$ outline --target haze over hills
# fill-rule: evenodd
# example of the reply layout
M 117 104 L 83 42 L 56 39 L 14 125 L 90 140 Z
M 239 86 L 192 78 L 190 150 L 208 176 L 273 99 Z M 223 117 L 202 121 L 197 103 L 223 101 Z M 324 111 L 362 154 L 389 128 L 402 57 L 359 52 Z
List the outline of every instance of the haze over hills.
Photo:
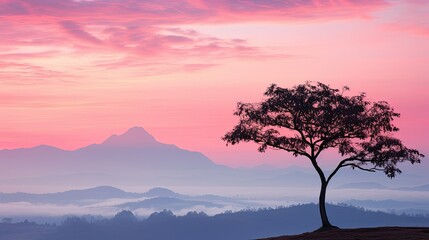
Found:
M 96 219 L 102 216 L 108 217 L 122 210 L 131 210 L 140 217 L 148 216 L 154 212 L 168 209 L 179 215 L 186 215 L 187 212 L 202 211 L 211 216 L 228 211 L 292 205 L 298 203 L 316 202 L 317 198 L 319 180 L 313 169 L 296 166 L 282 169 L 264 165 L 253 168 L 235 169 L 214 163 L 201 153 L 182 149 L 174 145 L 161 143 L 142 128 L 134 127 L 123 134 L 111 136 L 99 144 L 94 144 L 72 151 L 63 150 L 55 147 L 43 145 L 32 148 L 0 151 L 0 167 L 5 170 L 0 176 L 0 184 L 6 185 L 33 186 L 53 185 L 65 189 L 93 186 L 102 186 L 80 190 L 72 190 L 45 194 L 23 193 L 0 193 L 0 215 L 18 220 L 30 219 L 30 221 L 60 223 L 70 214 L 80 216 L 91 214 Z M 340 203 L 345 202 L 353 205 L 387 212 L 421 214 L 427 214 L 429 210 L 427 203 L 427 178 L 407 173 L 393 180 L 388 179 L 383 175 L 345 169 L 335 177 L 329 191 L 329 201 Z M 177 193 L 166 188 L 152 188 L 145 192 L 140 193 L 125 191 L 111 186 L 129 186 L 131 185 L 160 186 L 171 187 L 184 186 L 198 189 L 194 195 Z M 222 217 L 229 216 L 232 222 L 253 219 L 258 215 L 237 212 L 230 215 L 220 215 L 204 218 L 210 224 L 217 219 L 222 223 L 229 220 Z M 277 211 L 263 210 L 255 222 L 260 222 L 260 217 L 275 218 Z M 214 194 L 208 190 L 210 186 L 219 186 L 222 190 L 231 193 Z M 407 217 L 395 216 L 396 223 L 407 224 Z M 318 216 L 313 216 L 315 226 L 319 223 Z M 311 214 L 317 214 L 317 210 L 311 209 Z M 397 186 L 395 181 L 402 184 Z
M 357 182 L 353 183 L 350 183 L 341 185 L 335 188 L 340 189 L 387 189 L 387 187 L 381 184 L 374 182 Z
M 160 143 L 150 134 L 141 127 L 134 127 L 119 135 L 112 135 L 100 144 L 94 144 L 72 151 L 64 150 L 51 146 L 42 145 L 31 148 L 25 148 L 0 151 L 0 168 L 9 170 L 3 172 L 0 176 L 1 184 L 12 186 L 46 185 L 82 187 L 105 185 L 125 186 L 132 185 L 159 186 L 285 186 L 300 187 L 318 186 L 319 180 L 313 169 L 308 169 L 301 167 L 279 168 L 263 165 L 253 168 L 245 168 L 235 169 L 222 165 L 216 164 L 201 153 L 183 149 L 171 144 Z M 358 182 L 364 180 L 386 184 L 387 178 L 381 174 L 375 174 L 345 169 L 339 172 L 332 183 L 334 187 L 343 184 Z M 406 173 L 399 176 L 403 184 L 397 187 L 406 187 L 427 184 L 426 178 Z
M 320 224 L 318 217 L 318 207 L 314 204 L 304 204 L 295 206 L 254 210 L 246 210 L 235 212 L 227 212 L 210 216 L 200 212 L 190 212 L 181 216 L 176 216 L 170 211 L 166 210 L 151 214 L 148 218 L 139 220 L 131 211 L 121 211 L 111 219 L 93 219 L 86 217 L 70 217 L 57 226 L 47 225 L 39 225 L 31 223 L 0 223 L 0 239 L 16 240 L 19 235 L 24 240 L 42 239 L 47 240 L 108 240 L 125 239 L 129 240 L 146 239 L 177 239 L 198 240 L 202 239 L 213 240 L 223 239 L 228 240 L 265 238 L 271 236 L 288 235 L 311 231 L 318 228 Z M 333 223 L 342 228 L 390 226 L 415 226 L 425 227 L 429 226 L 429 218 L 420 216 L 397 215 L 380 212 L 369 211 L 349 206 L 341 206 L 328 204 L 327 208 Z M 428 230 L 426 227 L 420 236 L 424 237 Z M 361 238 L 344 238 L 348 239 L 363 239 Z M 336 239 L 331 237 L 326 239 Z
M 229 168 L 214 163 L 201 153 L 184 150 L 174 145 L 159 143 L 155 138 L 140 127 L 135 127 L 120 135 L 113 135 L 100 144 L 94 144 L 72 151 L 68 151 L 49 146 L 42 145 L 32 148 L 8 150 L 0 150 L 0 166 L 4 169 L 10 169 L 0 178 L 9 179 L 17 179 L 42 182 L 57 178 L 67 181 L 68 178 L 77 180 L 100 181 L 96 183 L 91 182 L 91 185 L 104 184 L 104 181 L 109 180 L 106 184 L 119 180 L 123 182 L 135 180 L 136 182 L 144 180 L 146 184 L 155 183 L 162 184 L 182 181 L 190 183 L 196 179 L 222 172 L 227 172 Z
M 270 186 L 295 184 L 311 186 L 318 181 L 315 174 L 303 168 L 282 169 L 271 167 L 250 168 L 236 169 L 214 163 L 201 153 L 182 149 L 174 145 L 161 143 L 141 127 L 134 127 L 119 135 L 112 135 L 100 144 L 92 144 L 72 151 L 64 150 L 51 146 L 42 145 L 31 148 L 23 148 L 0 151 L 0 167 L 9 170 L 0 176 L 1 183 L 11 185 L 47 185 L 52 184 L 77 187 L 81 186 L 85 187 L 97 185 L 121 185 L 172 186 L 182 185 L 191 186 L 229 186 L 233 185 L 242 186 Z M 297 177 L 301 177 L 301 181 L 295 181 Z
M 227 211 L 246 209 L 260 207 L 268 207 L 273 205 L 262 204 L 255 201 L 233 197 L 228 197 L 216 195 L 197 195 L 181 194 L 166 188 L 157 187 L 141 193 L 131 192 L 127 192 L 115 187 L 107 186 L 101 186 L 87 189 L 79 189 L 60 192 L 35 194 L 22 192 L 12 193 L 0 193 L 0 216 L 23 220 L 26 219 L 40 223 L 48 222 L 51 223 L 60 223 L 68 216 L 72 215 L 79 216 L 88 215 L 110 217 L 122 210 L 131 210 L 138 214 L 139 217 L 146 217 L 155 212 L 167 209 L 172 211 L 176 214 L 182 215 L 192 211 L 203 211 L 210 215 L 221 213 Z
M 112 186 L 100 186 L 91 188 L 71 190 L 62 192 L 48 193 L 27 193 L 23 192 L 7 193 L 0 192 L 0 203 L 20 202 L 37 203 L 68 204 L 78 204 L 87 205 L 96 202 L 112 199 L 136 199 L 143 198 L 147 199 L 156 198 L 163 198 L 187 200 L 206 201 L 235 201 L 234 199 L 230 198 L 213 195 L 198 195 L 194 196 L 181 194 L 173 191 L 169 189 L 160 187 L 152 188 L 147 191 L 142 193 L 128 192 Z
M 100 186 L 92 188 L 79 190 L 71 190 L 62 192 L 52 193 L 46 193 L 36 194 L 19 192 L 15 193 L 0 193 L 0 203 L 18 202 L 39 203 L 66 204 L 88 204 L 92 202 L 100 201 L 115 198 L 137 198 L 147 196 L 143 193 L 136 193 L 126 192 L 120 189 L 109 186 Z
M 160 211 L 167 209 L 172 211 L 177 214 L 183 215 L 190 211 L 203 211 L 211 215 L 230 210 L 236 211 L 244 209 L 252 209 L 291 205 L 295 204 L 288 201 L 288 198 L 280 199 L 267 196 L 263 198 L 231 197 L 216 195 L 209 195 L 205 194 L 193 195 L 179 193 L 166 188 L 153 188 L 141 193 L 124 191 L 118 188 L 107 186 L 94 187 L 94 188 L 71 190 L 62 192 L 33 194 L 21 192 L 13 193 L 0 193 L 0 215 L 21 219 L 27 218 L 39 222 L 46 220 L 46 216 L 52 216 L 51 221 L 59 221 L 64 219 L 64 215 L 74 214 L 81 215 L 90 214 L 94 215 L 111 216 L 115 213 L 122 210 L 131 210 L 137 212 L 140 217 L 147 216 L 156 211 Z M 427 201 L 401 200 L 388 199 L 378 200 L 365 199 L 360 200 L 350 199 L 337 203 L 341 204 L 344 203 L 373 210 L 378 210 L 391 213 L 424 214 L 429 214 L 429 205 Z M 11 205 L 14 211 L 10 211 Z

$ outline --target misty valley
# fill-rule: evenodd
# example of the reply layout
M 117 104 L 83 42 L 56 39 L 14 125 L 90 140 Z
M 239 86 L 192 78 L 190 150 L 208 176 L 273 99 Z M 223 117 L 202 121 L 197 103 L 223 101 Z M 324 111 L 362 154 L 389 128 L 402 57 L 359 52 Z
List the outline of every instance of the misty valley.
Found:
M 53 239 L 118 239 L 124 236 L 128 239 L 172 239 L 252 239 L 277 235 L 294 234 L 313 230 L 318 227 L 317 204 L 318 178 L 312 169 L 302 166 L 283 168 L 264 166 L 249 168 L 232 168 L 216 164 L 202 154 L 185 150 L 173 145 L 160 143 L 142 128 L 135 127 L 120 135 L 113 135 L 100 144 L 95 144 L 72 151 L 68 151 L 49 146 L 40 146 L 26 149 L 0 150 L 0 163 L 3 169 L 7 167 L 12 174 L 4 173 L 2 179 L 3 189 L 23 189 L 19 192 L 0 192 L 0 239 L 6 239 Z M 411 226 L 429 226 L 429 180 L 427 176 L 418 172 L 400 175 L 400 181 L 387 179 L 380 175 L 349 170 L 337 175 L 328 195 L 328 209 L 333 222 L 339 227 Z M 24 189 L 39 189 L 39 192 L 29 192 Z M 169 231 L 162 231 L 168 227 Z
M 188 239 L 192 240 L 205 239 L 228 239 L 226 240 L 264 238 L 277 235 L 294 234 L 313 230 L 320 224 L 317 218 L 317 204 L 301 204 L 288 207 L 264 208 L 253 210 L 243 210 L 235 212 L 228 211 L 224 213 L 209 216 L 203 212 L 189 212 L 182 216 L 177 216 L 168 210 L 154 213 L 143 219 L 139 219 L 130 211 L 122 211 L 108 219 L 92 216 L 68 217 L 60 224 L 39 224 L 27 221 L 16 223 L 4 222 L 0 224 L 0 237 L 5 240 L 26 239 L 35 239 L 54 240 L 59 239 L 70 240 L 74 239 L 89 240 L 98 239 L 102 240 L 125 239 L 133 240 L 142 239 Z M 328 204 L 327 206 L 334 223 L 343 228 L 394 226 L 400 225 L 404 227 L 429 226 L 429 218 L 425 216 L 396 215 L 377 211 L 369 211 L 347 205 L 334 205 Z
M 79 217 L 84 216 L 89 216 L 93 219 L 111 218 L 123 210 L 131 211 L 138 219 L 144 219 L 156 212 L 167 210 L 177 216 L 183 216 L 191 212 L 201 212 L 208 216 L 212 216 L 228 212 L 237 212 L 245 210 L 257 211 L 259 209 L 286 207 L 304 204 L 309 204 L 315 201 L 314 193 L 318 190 L 314 188 L 301 189 L 284 187 L 271 188 L 267 187 L 262 191 L 249 194 L 250 191 L 258 191 L 258 188 L 244 187 L 230 188 L 230 193 L 226 195 L 203 194 L 195 195 L 178 193 L 166 188 L 153 188 L 143 193 L 129 192 L 110 186 L 100 186 L 92 188 L 53 193 L 0 193 L 0 215 L 5 221 L 12 222 L 29 221 L 39 223 L 60 224 L 66 219 L 71 216 Z M 342 186 L 332 190 L 331 203 L 344 206 L 350 206 L 399 215 L 405 215 L 425 217 L 429 217 L 429 204 L 426 200 L 429 195 L 429 190 L 427 184 L 423 190 L 413 191 L 397 189 L 391 190 L 370 188 L 361 189 L 370 183 L 361 183 L 359 189 L 346 186 Z M 391 196 L 391 199 L 374 200 L 374 195 L 370 194 L 375 191 L 382 191 L 385 197 Z M 207 189 L 192 187 L 187 191 L 207 191 Z M 415 199 L 410 200 L 409 195 L 416 195 Z M 284 193 L 276 195 L 270 194 L 270 192 Z M 346 194 L 350 191 L 356 192 L 356 194 Z M 401 194 L 407 196 L 401 198 Z M 349 198 L 340 197 L 345 195 Z M 241 190 L 243 194 L 238 194 Z
M 123 0 L 0 0 L 0 240 L 238 240 L 247 239 L 270 240 L 429 240 L 429 123 L 429 0 Z

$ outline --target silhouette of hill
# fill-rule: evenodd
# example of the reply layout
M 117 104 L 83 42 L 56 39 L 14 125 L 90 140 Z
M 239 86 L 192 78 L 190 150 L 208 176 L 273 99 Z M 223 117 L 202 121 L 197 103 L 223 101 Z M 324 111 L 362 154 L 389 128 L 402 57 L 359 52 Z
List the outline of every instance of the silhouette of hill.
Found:
M 163 197 L 180 198 L 187 198 L 187 196 L 177 193 L 171 190 L 166 188 L 156 187 L 157 188 L 153 188 L 144 193 L 143 196 L 148 197 Z
M 205 168 L 221 169 L 226 167 L 215 164 L 201 153 L 184 150 L 174 145 L 161 143 L 143 129 L 139 127 L 135 127 L 130 129 L 122 135 L 114 135 L 110 137 L 101 144 L 94 144 L 77 150 L 73 152 L 76 156 L 76 159 L 91 159 L 96 165 L 92 167 L 103 167 L 98 164 L 113 164 L 117 172 L 123 170 L 127 173 L 139 173 L 153 171 L 164 171 L 168 173 L 184 171 L 188 172 L 191 167 L 196 170 L 207 169 Z
M 114 198 L 135 198 L 143 196 L 144 194 L 126 192 L 120 189 L 109 186 L 100 186 L 92 188 L 80 190 L 72 190 L 63 192 L 38 194 L 26 193 L 18 192 L 20 193 L 0 193 L 0 202 L 4 203 L 11 202 L 18 202 L 41 203 L 66 204 L 73 204 L 88 203 L 92 201 L 97 201 L 109 199 Z
M 143 193 L 137 193 L 127 192 L 111 186 L 99 186 L 97 187 L 79 190 L 71 190 L 63 192 L 38 194 L 18 192 L 19 193 L 0 193 L 0 202 L 4 203 L 11 202 L 19 202 L 42 203 L 70 204 L 75 203 L 106 200 L 114 198 L 123 199 L 147 197 L 147 198 L 162 197 L 179 198 L 183 199 L 202 198 L 204 196 L 189 196 L 180 194 L 166 188 L 153 188 Z M 215 196 L 221 198 L 223 197 Z
M 215 183 L 215 176 L 232 175 L 230 168 L 214 163 L 201 153 L 182 149 L 174 145 L 161 143 L 141 127 L 134 127 L 120 135 L 112 135 L 100 144 L 94 144 L 72 151 L 62 150 L 54 147 L 42 145 L 32 148 L 26 148 L 0 151 L 0 167 L 10 169 L 0 177 L 10 183 L 29 184 L 49 184 L 53 182 L 62 183 L 66 185 L 87 180 L 86 185 L 90 184 L 94 185 L 143 182 L 150 185 L 197 184 Z M 98 177 L 89 177 L 96 174 Z M 198 178 L 202 181 L 194 181 Z
M 8 185 L 42 185 L 47 186 L 55 184 L 57 188 L 61 184 L 65 186 L 87 185 L 132 185 L 139 182 L 154 186 L 252 186 L 289 186 L 293 187 L 314 186 L 320 181 L 314 171 L 302 167 L 276 168 L 264 165 L 253 168 L 247 168 L 233 169 L 213 162 L 201 153 L 182 149 L 174 145 L 162 143 L 141 127 L 133 127 L 124 133 L 110 136 L 100 144 L 93 144 L 72 151 L 64 150 L 55 147 L 43 145 L 31 148 L 24 148 L 8 150 L 0 150 L 0 168 L 7 169 L 0 177 L 1 182 Z M 380 182 L 386 178 L 375 174 L 367 175 L 353 171 L 344 175 L 339 174 L 335 181 L 346 182 L 357 181 L 363 177 L 369 181 Z M 407 179 L 414 185 L 421 184 L 425 178 L 408 174 L 400 177 L 402 182 L 406 183 Z
M 371 208 L 386 209 L 391 208 L 391 209 L 408 207 L 412 206 L 416 207 L 423 206 L 429 206 L 429 205 L 421 203 L 408 201 L 401 201 L 389 199 L 387 200 L 359 200 L 351 199 L 353 200 L 348 200 L 344 202 L 346 203 L 355 206 L 367 208 Z
M 89 220 L 87 218 L 71 217 L 67 219 L 60 225 L 56 226 L 43 224 L 43 225 L 26 222 L 20 223 L 0 223 L 0 240 L 32 240 L 36 239 L 51 240 L 104 240 L 125 239 L 129 240 L 146 239 L 177 239 L 198 240 L 202 239 L 213 240 L 217 239 L 232 240 L 265 238 L 276 236 L 299 234 L 317 229 L 320 223 L 317 214 L 317 204 L 305 204 L 285 208 L 250 210 L 235 212 L 228 212 L 210 217 L 201 212 L 190 212 L 184 216 L 176 216 L 170 211 L 165 210 L 154 214 L 143 220 L 138 220 L 132 212 L 128 211 L 119 212 L 113 219 Z M 403 228 L 408 226 L 417 227 L 429 227 L 429 218 L 421 217 L 415 217 L 404 215 L 400 216 L 381 212 L 368 211 L 358 208 L 348 206 L 328 205 L 328 209 L 334 224 L 344 228 L 363 228 L 376 227 L 369 229 L 338 230 L 330 233 L 320 232 L 270 239 L 399 239 L 426 239 L 429 233 L 429 228 Z M 380 226 L 402 226 L 404 227 L 386 228 Z M 412 238 L 413 234 L 421 238 Z
M 205 213 L 191 212 L 183 216 L 176 216 L 170 211 L 166 210 L 152 214 L 146 219 L 138 220 L 132 212 L 128 211 L 119 212 L 116 216 L 111 219 L 94 220 L 82 217 L 70 217 L 62 224 L 57 226 L 36 224 L 27 222 L 23 223 L 6 223 L 0 224 L 0 239 L 9 240 L 15 239 L 26 240 L 40 239 L 47 240 L 102 240 L 125 239 L 129 240 L 146 239 L 177 239 L 198 240 L 203 239 L 212 240 L 216 239 L 232 240 L 265 238 L 275 236 L 289 235 L 312 231 L 318 228 L 320 224 L 317 213 L 317 204 L 305 204 L 295 206 L 272 209 L 247 210 L 236 212 L 228 212 L 209 217 Z M 344 228 L 363 228 L 387 226 L 420 227 L 429 227 L 429 218 L 403 215 L 397 215 L 380 212 L 368 211 L 361 208 L 341 205 L 328 205 L 328 211 L 334 224 Z M 366 239 L 366 238 L 352 237 L 359 233 L 361 237 L 376 234 L 380 237 L 389 236 L 393 239 L 414 239 L 410 238 L 393 238 L 385 232 L 375 229 L 356 229 L 354 230 L 341 230 L 337 233 L 332 232 L 329 238 L 308 238 L 310 236 L 324 236 L 319 233 L 313 233 L 301 235 L 307 238 L 278 238 L 282 239 Z M 400 231 L 427 236 L 429 228 L 411 229 L 407 228 L 381 228 L 385 230 Z M 367 238 L 370 239 L 387 239 L 385 238 Z M 346 235 L 350 238 L 339 238 Z M 394 236 L 403 236 L 399 234 Z
M 233 169 L 213 162 L 201 153 L 185 150 L 174 145 L 161 143 L 141 127 L 134 127 L 119 135 L 112 135 L 100 144 L 94 144 L 72 151 L 64 150 L 49 146 L 43 145 L 32 148 L 25 148 L 9 150 L 0 150 L 0 167 L 10 169 L 0 176 L 3 183 L 11 185 L 26 185 L 31 184 L 42 185 L 61 184 L 65 186 L 74 185 L 125 185 L 143 181 L 146 185 L 156 185 L 173 186 L 184 185 L 188 186 L 233 185 L 262 186 L 289 185 L 300 177 L 299 184 L 310 186 L 319 180 L 313 173 L 309 174 L 302 168 L 281 169 L 270 167 L 263 167 L 243 169 Z
M 122 223 L 130 223 L 137 222 L 138 220 L 136 216 L 130 211 L 122 211 L 118 213 L 113 217 L 112 221 Z
M 429 202 L 425 201 L 424 202 L 402 201 L 394 200 L 390 199 L 382 200 L 357 200 L 353 199 L 345 201 L 345 203 L 358 207 L 362 207 L 366 209 L 375 210 L 379 210 L 393 213 L 400 214 L 425 215 L 429 216 Z
M 78 205 L 85 206 L 97 203 L 101 203 L 110 199 L 115 199 L 115 201 L 122 199 L 124 203 L 119 204 L 111 203 L 105 207 L 120 209 L 129 209 L 133 210 L 143 208 L 153 211 L 159 211 L 165 209 L 176 211 L 186 209 L 191 209 L 196 207 L 211 208 L 221 208 L 227 205 L 241 206 L 244 208 L 251 206 L 260 206 L 260 204 L 242 200 L 214 195 L 201 195 L 193 196 L 180 194 L 166 188 L 153 188 L 143 193 L 138 193 L 126 192 L 120 189 L 109 186 L 100 186 L 92 188 L 80 190 L 72 190 L 63 192 L 39 194 L 23 193 L 0 193 L 0 203 L 26 202 L 34 204 Z M 31 216 L 31 219 L 37 219 L 40 217 Z
M 129 221 L 134 218 L 127 212 L 123 214 L 127 216 L 124 221 L 112 220 L 107 220 L 91 223 L 81 218 L 71 218 L 45 239 L 60 239 L 64 240 L 73 239 L 88 240 L 86 239 L 96 240 L 125 239 L 129 240 L 138 239 L 185 239 L 189 240 L 198 239 L 226 239 L 251 239 L 294 234 L 316 230 L 320 224 L 317 213 L 317 204 L 306 204 L 286 208 L 251 210 L 220 214 L 210 217 L 203 213 L 191 212 L 184 216 L 176 216 L 170 211 L 164 211 L 152 214 L 149 218 L 139 221 Z M 362 209 L 348 206 L 328 205 L 328 209 L 333 222 L 337 225 L 344 228 L 369 227 L 392 226 L 429 226 L 429 218 L 419 217 L 401 216 L 380 212 L 366 211 Z
M 41 225 L 33 223 L 26 221 L 12 224 L 10 223 L 0 223 L 0 239 L 5 240 L 42 240 L 56 231 L 58 227 L 51 225 Z
M 178 193 L 166 188 L 156 187 L 142 193 L 131 192 L 127 192 L 115 187 L 107 186 L 100 186 L 92 188 L 53 193 L 43 193 L 37 194 L 20 192 L 16 193 L 0 193 L 0 203 L 21 203 L 25 202 L 30 203 L 33 208 L 38 209 L 40 205 L 44 209 L 45 213 L 38 211 L 38 215 L 31 214 L 26 216 L 24 210 L 16 213 L 6 212 L 7 216 L 17 219 L 30 219 L 37 222 L 58 222 L 64 218 L 60 215 L 55 215 L 55 218 L 49 219 L 50 214 L 45 203 L 52 207 L 59 206 L 77 205 L 88 214 L 88 207 L 96 206 L 100 215 L 104 211 L 118 211 L 123 209 L 144 211 L 147 215 L 154 211 L 159 211 L 164 209 L 168 209 L 176 212 L 185 210 L 198 209 L 204 210 L 214 214 L 218 213 L 227 209 L 236 209 L 234 210 L 271 206 L 275 206 L 276 199 L 273 203 L 261 201 L 257 199 L 252 200 L 247 198 L 229 197 L 214 195 L 187 195 Z M 358 200 L 352 199 L 343 201 L 343 202 L 350 205 L 367 209 L 399 214 L 429 215 L 429 204 L 421 200 L 409 201 L 403 201 L 390 199 L 378 200 Z
M 429 228 L 403 227 L 379 227 L 377 228 L 371 228 L 349 229 L 338 229 L 326 231 L 315 232 L 300 234 L 301 235 L 276 237 L 263 239 L 264 240 L 329 240 L 335 239 L 336 240 L 364 239 L 381 240 L 403 239 L 412 240 L 423 240 L 428 239 L 429 233 Z

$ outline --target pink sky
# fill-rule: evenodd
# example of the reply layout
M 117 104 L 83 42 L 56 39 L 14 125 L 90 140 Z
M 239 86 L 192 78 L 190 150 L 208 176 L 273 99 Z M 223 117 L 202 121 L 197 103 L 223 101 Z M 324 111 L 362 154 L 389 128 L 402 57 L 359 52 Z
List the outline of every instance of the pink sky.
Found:
M 253 102 L 262 100 L 262 94 L 270 83 L 291 87 L 309 80 L 323 82 L 337 88 L 348 85 L 354 93 L 365 91 L 371 100 L 387 100 L 403 116 L 396 122 L 401 130 L 398 134 L 406 144 L 428 154 L 429 78 L 429 1 L 420 0 L 399 1 L 365 0 L 297 1 L 187 0 L 172 1 L 138 0 L 44 0 L 0 0 L 0 127 L 0 149 L 24 147 L 46 144 L 66 149 L 75 149 L 89 144 L 101 142 L 111 134 L 121 133 L 134 126 L 142 126 L 162 142 L 175 144 L 183 148 L 202 152 L 216 162 L 233 166 L 252 166 L 260 164 L 284 165 L 297 164 L 289 154 L 279 152 L 264 154 L 257 153 L 254 145 L 246 144 L 226 148 L 220 137 L 238 121 L 232 114 L 237 101 Z

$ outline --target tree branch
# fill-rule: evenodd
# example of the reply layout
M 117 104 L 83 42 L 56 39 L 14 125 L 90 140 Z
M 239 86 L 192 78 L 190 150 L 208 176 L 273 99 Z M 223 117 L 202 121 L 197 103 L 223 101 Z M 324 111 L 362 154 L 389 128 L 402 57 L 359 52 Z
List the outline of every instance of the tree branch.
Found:
M 302 151 L 301 151 L 293 149 L 289 149 L 282 147 L 278 146 L 274 146 L 276 147 L 283 150 L 290 152 L 296 153 L 300 155 L 305 156 L 309 158 L 311 157 L 310 154 L 306 153 L 308 152 Z
M 349 163 L 351 164 L 346 164 L 341 167 L 343 167 L 350 166 L 354 168 L 355 167 L 364 171 L 372 172 L 379 171 L 384 171 L 384 169 L 376 168 L 377 167 L 367 168 L 363 168 L 363 167 L 353 163 Z
M 337 166 L 334 170 L 328 177 L 327 181 L 329 184 L 329 182 L 332 178 L 338 171 L 339 169 L 343 167 L 343 164 L 347 161 L 349 160 L 346 159 L 344 160 L 342 160 Z
M 273 148 L 275 148 L 280 149 L 285 151 L 294 153 L 295 154 L 305 156 L 309 158 L 312 157 L 307 152 L 298 150 L 296 149 L 291 149 L 287 148 L 277 145 L 271 144 L 268 142 L 264 141 L 260 139 L 255 139 L 254 141 L 257 143 L 264 144 Z
M 361 167 L 357 165 L 355 164 L 357 163 L 346 163 L 349 162 L 355 161 L 366 162 L 371 162 L 371 160 L 364 159 L 358 158 L 355 155 L 354 157 L 350 157 L 345 159 L 341 161 L 340 162 L 334 170 L 328 177 L 327 181 L 329 184 L 329 182 L 332 178 L 338 171 L 341 168 L 347 166 L 351 166 L 353 165 L 358 168 L 362 170 L 366 170 Z M 377 170 L 379 170 L 378 168 Z

